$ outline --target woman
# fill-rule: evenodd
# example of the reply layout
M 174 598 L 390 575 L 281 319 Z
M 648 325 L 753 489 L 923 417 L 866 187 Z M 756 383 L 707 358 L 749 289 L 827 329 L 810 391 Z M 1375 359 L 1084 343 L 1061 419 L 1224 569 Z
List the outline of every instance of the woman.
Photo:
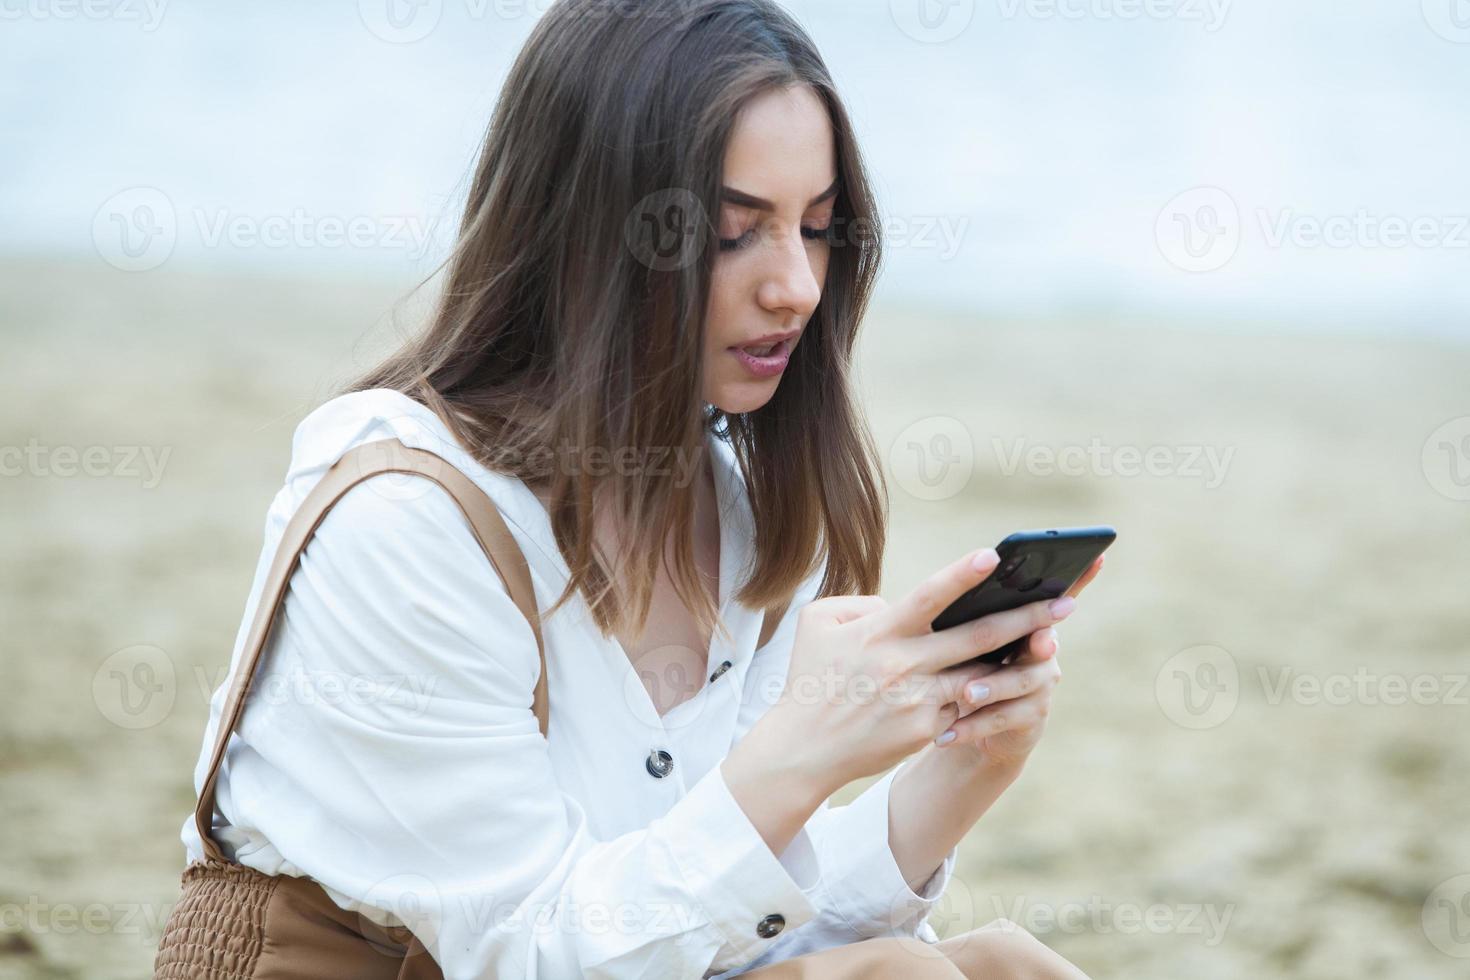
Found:
M 219 783 L 213 837 L 235 861 L 268 874 L 309 876 L 339 905 L 383 925 L 407 924 L 449 977 L 843 976 L 845 957 L 932 969 L 937 936 L 924 920 L 950 879 L 959 839 L 1018 774 L 1041 731 L 1057 676 L 1053 630 L 1073 600 L 989 617 L 984 629 L 928 630 L 933 614 L 995 567 L 991 549 L 963 556 L 892 607 L 876 597 L 886 524 L 882 479 L 850 392 L 849 359 L 880 259 L 874 207 L 847 115 L 809 38 L 770 0 L 559 0 L 545 13 L 511 71 L 487 135 L 439 306 L 425 332 L 299 424 L 285 486 L 271 506 L 251 609 L 285 523 L 326 469 L 353 447 L 390 437 L 441 456 L 492 498 L 530 564 L 546 646 L 551 727 L 544 738 L 530 709 L 540 670 L 536 640 L 448 494 L 422 477 L 374 476 L 344 495 L 319 526 L 296 571 Z M 945 940 L 945 976 L 1081 976 L 1025 933 L 990 927 Z M 1030 658 L 1010 667 L 953 666 L 1028 633 Z M 847 807 L 825 805 L 837 788 L 902 763 Z M 791 600 L 772 637 L 756 650 L 764 612 Z M 224 689 L 220 688 L 195 779 L 201 783 Z M 192 820 L 182 833 L 192 859 L 202 855 Z

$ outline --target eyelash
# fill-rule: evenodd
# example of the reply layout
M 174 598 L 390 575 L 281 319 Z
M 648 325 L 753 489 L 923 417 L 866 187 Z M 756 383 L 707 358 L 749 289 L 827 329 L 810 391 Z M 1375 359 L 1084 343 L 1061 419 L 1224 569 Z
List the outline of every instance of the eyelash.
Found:
M 721 251 L 731 251 L 748 247 L 753 240 L 756 231 L 752 229 L 735 239 L 719 238 L 719 246 Z M 801 235 L 810 240 L 826 240 L 831 226 L 824 228 L 809 228 L 804 225 L 801 229 Z

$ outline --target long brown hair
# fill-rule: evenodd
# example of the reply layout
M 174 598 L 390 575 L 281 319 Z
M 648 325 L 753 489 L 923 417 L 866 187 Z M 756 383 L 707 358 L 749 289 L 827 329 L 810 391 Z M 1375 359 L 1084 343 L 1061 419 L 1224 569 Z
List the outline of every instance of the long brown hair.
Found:
M 882 251 L 877 216 L 852 127 L 826 67 L 805 31 L 772 0 L 556 0 L 540 19 L 510 72 L 488 127 L 441 295 L 424 330 L 341 392 L 392 387 L 430 407 L 483 465 L 548 491 L 550 525 L 573 577 L 549 613 L 581 590 L 604 636 L 629 624 L 643 629 L 668 534 L 676 534 L 670 580 L 703 631 L 723 626 L 693 562 L 693 494 L 662 465 L 603 475 L 580 465 L 544 465 L 570 450 L 632 451 L 634 459 L 682 458 L 706 467 L 705 431 L 729 438 L 745 481 L 754 518 L 754 567 L 734 597 L 752 609 L 773 607 L 827 559 L 819 596 L 877 592 L 887 525 L 887 491 L 873 440 L 855 402 L 850 372 L 857 330 L 868 304 Z M 739 109 L 760 92 L 809 85 L 828 108 L 836 142 L 839 182 L 828 271 L 821 299 L 771 400 L 755 412 L 731 415 L 703 403 L 701 368 L 712 265 L 724 152 Z M 617 585 L 593 546 L 593 513 L 609 505 L 630 548 L 616 559 Z

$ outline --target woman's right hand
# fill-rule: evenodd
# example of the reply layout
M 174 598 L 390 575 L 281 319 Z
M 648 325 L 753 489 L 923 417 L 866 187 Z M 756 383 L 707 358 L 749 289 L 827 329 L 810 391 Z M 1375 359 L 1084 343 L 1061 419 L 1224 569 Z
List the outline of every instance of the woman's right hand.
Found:
M 936 631 L 929 625 L 951 602 L 986 579 L 999 562 L 994 548 L 987 548 L 964 556 L 930 577 L 900 601 L 890 605 L 879 596 L 834 596 L 815 600 L 800 610 L 785 686 L 778 702 L 767 712 L 789 740 L 818 754 L 817 769 L 834 789 L 853 780 L 885 771 L 934 739 L 958 718 L 966 682 L 997 669 L 992 665 L 965 662 L 1058 622 L 1045 600 Z

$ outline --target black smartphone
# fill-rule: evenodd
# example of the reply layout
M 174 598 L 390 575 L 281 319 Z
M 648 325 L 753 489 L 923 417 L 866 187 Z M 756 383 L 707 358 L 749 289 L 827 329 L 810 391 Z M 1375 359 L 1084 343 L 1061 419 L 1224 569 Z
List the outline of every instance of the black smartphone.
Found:
M 1060 596 L 1079 580 L 1095 560 L 1117 537 L 1111 525 L 1082 527 L 1024 531 L 1009 535 L 995 547 L 1000 563 L 984 581 L 955 600 L 931 622 L 931 628 L 937 631 L 995 613 Z M 971 659 L 968 663 L 1001 663 L 1024 650 L 1028 638 L 1024 636 L 996 650 Z

